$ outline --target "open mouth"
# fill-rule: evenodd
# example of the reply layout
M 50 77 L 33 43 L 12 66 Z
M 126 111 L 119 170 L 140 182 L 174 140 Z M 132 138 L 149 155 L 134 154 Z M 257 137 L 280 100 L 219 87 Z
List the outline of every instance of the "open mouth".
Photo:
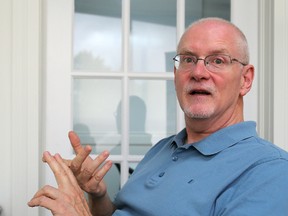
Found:
M 203 90 L 194 90 L 190 91 L 190 94 L 193 95 L 210 95 L 211 93 L 207 91 Z

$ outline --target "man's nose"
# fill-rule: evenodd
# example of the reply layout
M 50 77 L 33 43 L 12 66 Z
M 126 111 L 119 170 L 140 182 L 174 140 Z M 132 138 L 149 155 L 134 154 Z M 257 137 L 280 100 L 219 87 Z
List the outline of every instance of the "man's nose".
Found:
M 192 69 L 191 67 L 191 71 L 190 74 L 191 78 L 198 80 L 208 78 L 210 74 L 205 65 L 205 60 L 201 58 L 198 58 L 196 63 L 194 65 Z

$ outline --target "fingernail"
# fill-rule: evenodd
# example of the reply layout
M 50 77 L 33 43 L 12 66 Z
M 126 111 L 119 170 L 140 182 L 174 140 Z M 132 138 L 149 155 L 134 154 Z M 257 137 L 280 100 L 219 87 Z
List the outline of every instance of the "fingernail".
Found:
M 109 151 L 105 150 L 104 152 L 103 150 L 103 155 L 106 156 L 110 155 L 109 154 Z
M 43 153 L 43 156 L 51 156 L 50 152 L 46 151 Z

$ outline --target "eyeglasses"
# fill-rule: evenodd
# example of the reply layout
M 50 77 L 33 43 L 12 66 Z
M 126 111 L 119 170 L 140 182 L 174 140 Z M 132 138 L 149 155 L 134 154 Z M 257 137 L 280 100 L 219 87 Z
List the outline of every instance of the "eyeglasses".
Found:
M 178 54 L 173 58 L 174 62 L 174 65 L 176 69 L 184 72 L 190 71 L 194 69 L 196 65 L 199 60 L 203 60 L 205 66 L 207 70 L 211 72 L 218 73 L 226 70 L 230 67 L 233 62 L 237 62 L 244 66 L 248 65 L 244 63 L 243 63 L 238 60 L 234 58 L 232 58 L 228 55 L 222 54 L 217 54 L 209 55 L 204 58 L 197 58 L 196 56 L 188 54 Z

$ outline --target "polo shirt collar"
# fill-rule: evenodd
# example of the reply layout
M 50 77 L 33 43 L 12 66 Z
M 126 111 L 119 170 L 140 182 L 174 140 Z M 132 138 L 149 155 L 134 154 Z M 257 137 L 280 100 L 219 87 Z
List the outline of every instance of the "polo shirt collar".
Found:
M 193 147 L 197 150 L 204 155 L 211 155 L 216 154 L 234 145 L 242 140 L 246 139 L 253 136 L 258 136 L 256 130 L 256 123 L 252 121 L 246 121 L 248 122 L 243 122 L 232 125 L 222 129 L 197 142 L 188 144 L 184 144 L 187 136 L 186 128 L 177 134 L 174 138 L 174 143 L 179 147 L 187 149 Z

